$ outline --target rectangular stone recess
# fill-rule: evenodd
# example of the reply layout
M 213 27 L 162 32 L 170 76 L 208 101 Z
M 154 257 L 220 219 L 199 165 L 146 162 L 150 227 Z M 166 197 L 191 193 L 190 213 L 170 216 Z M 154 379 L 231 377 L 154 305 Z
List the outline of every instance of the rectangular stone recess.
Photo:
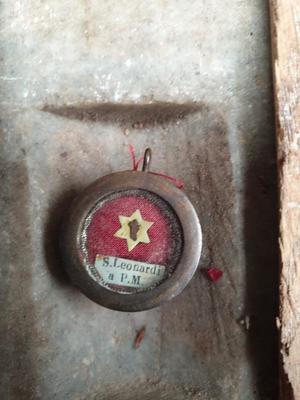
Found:
M 1 72 L 0 76 L 1 104 L 1 174 L 0 209 L 1 239 L 0 398 L 8 400 L 171 399 L 239 400 L 275 398 L 277 370 L 275 321 L 277 276 L 275 155 L 268 26 L 268 10 L 265 2 L 244 0 L 136 1 L 114 0 L 110 1 L 78 0 L 42 2 L 38 0 L 16 1 L 3 0 L 1 4 Z M 199 270 L 190 285 L 179 297 L 157 309 L 133 314 L 109 311 L 91 302 L 71 286 L 60 263 L 57 242 L 62 216 L 75 194 L 99 176 L 115 171 L 131 168 L 128 144 L 133 145 L 139 155 L 147 145 L 153 149 L 153 170 L 184 180 L 186 192 L 195 206 L 202 224 L 204 236 L 204 247 Z M 216 284 L 209 282 L 200 270 L 214 265 L 224 271 L 223 278 Z M 145 325 L 145 338 L 138 349 L 133 348 L 136 334 Z

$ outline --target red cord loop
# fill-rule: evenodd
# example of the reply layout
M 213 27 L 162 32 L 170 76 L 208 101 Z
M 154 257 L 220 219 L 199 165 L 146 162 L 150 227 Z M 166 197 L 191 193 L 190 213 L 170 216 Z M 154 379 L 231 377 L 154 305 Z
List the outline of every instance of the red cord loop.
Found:
M 133 166 L 133 171 L 137 171 L 140 163 L 142 162 L 144 157 L 143 156 L 141 157 L 137 160 L 136 159 L 134 147 L 130 144 L 129 147 L 129 149 Z

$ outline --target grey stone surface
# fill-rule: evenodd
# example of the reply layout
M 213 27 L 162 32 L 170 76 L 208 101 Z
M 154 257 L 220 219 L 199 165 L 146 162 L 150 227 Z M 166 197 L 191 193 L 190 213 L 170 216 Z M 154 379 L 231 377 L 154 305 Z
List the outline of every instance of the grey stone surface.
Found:
M 173 1 L 169 0 L 135 1 L 74 0 L 45 2 L 40 0 L 14 1 L 3 0 L 1 4 L 1 70 L 0 75 L 1 107 L 1 191 L 0 195 L 1 253 L 0 397 L 5 400 L 66 399 L 180 399 L 238 400 L 274 398 L 276 390 L 276 339 L 274 319 L 276 311 L 276 285 L 277 281 L 275 155 L 269 51 L 267 4 L 258 0 Z M 185 189 L 198 211 L 204 230 L 204 248 L 200 268 L 215 265 L 225 271 L 223 279 L 215 285 L 208 282 L 199 271 L 188 288 L 172 302 L 154 310 L 133 314 L 110 311 L 92 303 L 71 286 L 60 263 L 57 242 L 62 215 L 76 193 L 99 176 L 115 171 L 130 168 L 129 142 L 140 152 L 148 145 L 154 150 L 153 169 L 178 177 L 185 182 Z M 145 338 L 139 350 L 132 349 L 135 334 L 144 324 L 146 328 Z M 250 330 L 238 322 L 250 315 Z

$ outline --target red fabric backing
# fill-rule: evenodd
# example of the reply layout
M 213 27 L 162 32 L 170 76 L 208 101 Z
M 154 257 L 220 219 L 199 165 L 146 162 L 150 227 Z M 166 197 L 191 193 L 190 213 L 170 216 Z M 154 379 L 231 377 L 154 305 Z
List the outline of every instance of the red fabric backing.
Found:
M 166 220 L 157 206 L 143 197 L 137 197 L 130 195 L 124 196 L 116 199 L 110 200 L 97 210 L 93 216 L 87 231 L 87 247 L 89 262 L 94 263 L 97 254 L 111 256 L 115 256 L 133 260 L 149 262 L 149 263 L 165 265 L 170 258 L 170 250 L 171 230 Z M 132 250 L 128 252 L 127 241 L 113 236 L 120 227 L 119 216 L 121 215 L 129 217 L 138 209 L 140 211 L 143 219 L 154 223 L 148 230 L 148 235 L 150 239 L 150 244 L 140 243 Z

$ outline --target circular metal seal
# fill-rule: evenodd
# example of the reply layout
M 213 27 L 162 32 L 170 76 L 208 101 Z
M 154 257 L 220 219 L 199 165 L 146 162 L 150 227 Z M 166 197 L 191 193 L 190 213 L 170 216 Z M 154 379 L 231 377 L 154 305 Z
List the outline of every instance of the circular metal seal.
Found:
M 74 284 L 90 299 L 107 308 L 124 311 L 140 311 L 155 307 L 179 294 L 189 282 L 196 271 L 200 258 L 202 243 L 201 227 L 194 208 L 184 193 L 167 180 L 146 171 L 148 165 L 144 165 L 143 171 L 127 171 L 110 174 L 99 179 L 84 190 L 73 202 L 65 219 L 60 240 L 62 254 L 65 266 Z

